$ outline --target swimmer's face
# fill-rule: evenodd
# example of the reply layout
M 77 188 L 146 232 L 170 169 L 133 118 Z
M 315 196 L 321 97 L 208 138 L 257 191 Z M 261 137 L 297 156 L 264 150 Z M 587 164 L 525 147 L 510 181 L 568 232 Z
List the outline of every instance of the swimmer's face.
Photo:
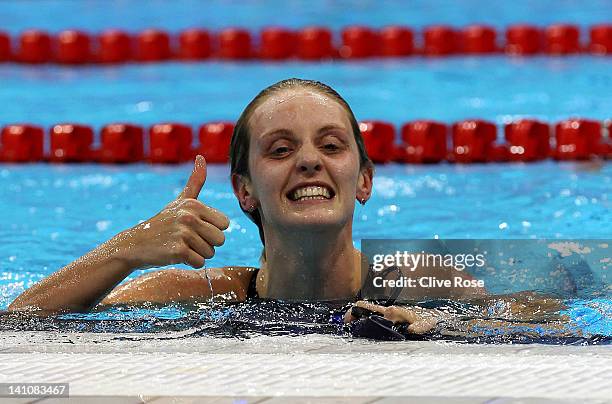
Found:
M 341 104 L 331 98 L 308 89 L 291 89 L 270 96 L 255 109 L 249 121 L 250 141 L 249 169 L 251 181 L 246 188 L 248 193 L 260 210 L 264 224 L 286 228 L 309 226 L 343 226 L 352 221 L 355 199 L 368 198 L 371 191 L 371 169 L 360 170 L 359 154 L 347 112 Z

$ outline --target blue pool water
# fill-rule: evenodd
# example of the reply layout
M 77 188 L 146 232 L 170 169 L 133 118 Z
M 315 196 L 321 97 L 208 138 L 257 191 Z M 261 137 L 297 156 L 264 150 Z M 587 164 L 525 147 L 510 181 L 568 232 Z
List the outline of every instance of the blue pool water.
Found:
M 534 117 L 551 122 L 574 115 L 601 120 L 612 118 L 612 59 L 588 56 L 517 59 L 498 56 L 486 58 L 405 59 L 339 63 L 172 63 L 80 68 L 0 64 L 0 125 L 24 121 L 47 127 L 63 121 L 90 124 L 97 128 L 116 120 L 145 125 L 165 121 L 178 121 L 193 125 L 220 119 L 235 120 L 248 101 L 266 85 L 294 75 L 328 82 L 347 98 L 359 119 L 383 119 L 398 125 L 413 119 L 429 118 L 447 122 L 478 117 L 501 124 L 519 117 Z M 408 166 L 377 166 L 374 196 L 365 207 L 356 207 L 354 237 L 357 247 L 361 238 L 610 238 L 612 166 L 609 162 L 573 163 L 544 162 L 526 165 L 517 164 Z M 31 165 L 0 164 L 0 311 L 26 288 L 128 227 L 154 215 L 179 193 L 192 167 L 187 164 L 177 166 Z M 398 22 L 418 27 L 437 22 L 459 25 L 483 21 L 501 28 L 510 23 L 529 22 L 542 25 L 562 21 L 588 26 L 612 15 L 612 3 L 603 1 L 581 5 L 568 1 L 494 3 L 485 1 L 452 2 L 448 1 L 403 3 L 394 1 L 327 2 L 275 1 L 264 7 L 248 2 L 155 2 L 123 1 L 94 1 L 69 2 L 57 1 L 1 2 L 2 29 L 14 33 L 33 26 L 54 31 L 74 27 L 96 32 L 111 25 L 136 30 L 154 26 L 176 31 L 190 26 L 223 27 L 238 24 L 254 30 L 271 23 L 295 27 L 316 23 L 338 28 L 352 22 L 377 26 Z M 605 335 L 611 316 L 609 266 L 590 262 L 591 288 L 564 288 L 569 278 L 583 275 L 569 272 L 552 279 L 545 266 L 532 268 L 524 282 L 498 282 L 492 293 L 532 289 L 575 300 L 568 312 L 584 330 Z M 256 265 L 261 248 L 256 227 L 241 213 L 230 188 L 228 166 L 210 166 L 208 180 L 200 199 L 227 214 L 231 220 L 226 243 L 207 266 Z M 186 313 L 179 308 L 158 308 L 151 311 L 129 311 L 128 317 L 181 320 Z M 102 313 L 102 319 L 111 320 L 123 316 L 122 311 Z
M 294 76 L 320 80 L 333 86 L 347 99 L 359 119 L 383 119 L 398 125 L 410 120 L 428 118 L 450 123 L 459 119 L 482 118 L 501 124 L 520 117 L 532 117 L 552 122 L 574 116 L 604 120 L 612 117 L 612 59 L 586 56 L 555 58 L 542 57 L 518 60 L 501 56 L 485 58 L 469 58 L 385 60 L 344 63 L 223 63 L 167 64 L 72 68 L 52 66 L 36 67 L 0 64 L 1 100 L 4 106 L 0 114 L 0 122 L 30 122 L 46 126 L 61 122 L 79 122 L 93 125 L 98 128 L 110 122 L 129 121 L 146 125 L 163 121 L 177 121 L 197 125 L 207 121 L 223 119 L 235 120 L 243 107 L 264 87 L 281 79 Z
M 354 237 L 357 248 L 361 238 L 598 238 L 609 238 L 608 224 L 611 220 L 610 197 L 612 165 L 608 164 L 545 162 L 531 165 L 413 166 L 390 165 L 377 167 L 374 195 L 365 207 L 356 206 Z M 5 185 L 0 192 L 0 211 L 7 212 L 2 227 L 0 249 L 0 309 L 4 308 L 25 289 L 119 232 L 154 215 L 179 193 L 192 167 L 188 164 L 177 166 L 150 166 L 146 165 L 112 166 L 92 165 L 54 166 L 40 165 L 3 165 L 0 169 L 0 177 Z M 560 273 L 545 262 L 516 272 L 511 278 L 484 277 L 492 293 L 506 293 L 534 290 L 577 302 L 563 314 L 571 314 L 581 330 L 609 335 L 612 312 L 609 264 L 587 259 L 589 267 Z M 208 178 L 200 197 L 202 201 L 225 212 L 232 221 L 226 233 L 226 243 L 206 265 L 212 267 L 235 264 L 256 266 L 261 248 L 257 229 L 241 212 L 230 189 L 228 166 L 210 166 Z M 127 328 L 133 331 L 148 331 L 159 328 L 161 319 L 172 318 L 171 327 L 192 324 L 193 313 L 187 309 L 177 307 L 147 310 L 108 312 L 85 318 L 112 320 L 139 318 L 146 321 Z M 76 329 L 117 331 L 118 324 L 79 325 Z M 589 281 L 576 289 L 576 278 L 586 276 Z
M 256 29 L 269 25 L 300 27 L 308 25 L 321 25 L 339 29 L 350 24 L 360 24 L 377 27 L 393 24 L 404 24 L 419 28 L 429 24 L 439 23 L 460 26 L 475 23 L 486 23 L 499 28 L 516 23 L 529 23 L 541 25 L 563 22 L 569 22 L 584 26 L 608 22 L 612 13 L 612 4 L 606 0 L 593 0 L 578 4 L 572 0 L 517 0 L 512 2 L 477 0 L 415 0 L 408 3 L 401 0 L 270 0 L 264 2 L 245 0 L 232 1 L 228 0 L 183 0 L 172 2 L 161 0 L 86 0 L 74 1 L 52 0 L 21 0 L 17 1 L 4 1 L 0 6 L 3 18 L 2 29 L 13 32 L 35 27 L 55 32 L 65 28 L 77 28 L 98 33 L 110 25 L 134 31 L 152 27 L 159 27 L 174 31 L 194 26 L 205 27 L 216 30 L 230 26 L 240 26 Z

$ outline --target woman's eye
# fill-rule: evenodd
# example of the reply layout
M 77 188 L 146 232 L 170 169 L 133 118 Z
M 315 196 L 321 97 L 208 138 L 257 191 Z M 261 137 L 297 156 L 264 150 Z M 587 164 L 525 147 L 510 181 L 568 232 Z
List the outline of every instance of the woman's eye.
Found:
M 281 146 L 273 149 L 273 154 L 280 155 L 280 154 L 284 154 L 288 152 L 289 152 L 289 148 L 285 146 Z

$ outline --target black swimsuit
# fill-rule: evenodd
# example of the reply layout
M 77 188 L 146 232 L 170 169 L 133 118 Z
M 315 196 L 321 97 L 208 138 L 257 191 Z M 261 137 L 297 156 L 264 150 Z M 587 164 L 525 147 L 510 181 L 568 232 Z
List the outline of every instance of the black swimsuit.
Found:
M 343 307 L 341 307 L 332 314 L 332 323 L 345 325 L 344 319 L 346 311 L 350 309 L 352 314 L 357 320 L 350 323 L 350 331 L 353 336 L 379 340 L 402 341 L 408 339 L 415 339 L 415 336 L 408 333 L 406 324 L 396 325 L 391 321 L 386 319 L 380 314 L 369 310 L 354 306 L 352 302 L 345 302 Z M 255 269 L 247 290 L 247 299 L 260 299 L 256 287 L 257 275 L 260 269 Z M 393 305 L 401 292 L 402 288 L 397 288 L 387 300 L 379 303 L 385 306 Z M 398 267 L 390 267 L 380 273 L 385 275 L 393 271 L 399 271 Z M 356 300 L 363 300 L 363 288 L 357 292 Z M 371 281 L 369 273 L 366 282 Z M 417 340 L 423 336 L 417 336 Z

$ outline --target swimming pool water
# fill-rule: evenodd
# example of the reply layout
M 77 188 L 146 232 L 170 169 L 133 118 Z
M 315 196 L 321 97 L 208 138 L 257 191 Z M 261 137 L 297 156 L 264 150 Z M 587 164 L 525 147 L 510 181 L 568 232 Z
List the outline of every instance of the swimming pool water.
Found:
M 609 233 L 607 225 L 611 220 L 610 197 L 612 165 L 597 163 L 562 163 L 545 162 L 529 165 L 500 164 L 461 166 L 442 165 L 426 166 L 379 166 L 375 177 L 373 197 L 365 207 L 358 205 L 355 212 L 354 237 L 357 248 L 361 238 L 607 238 Z M 33 164 L 29 165 L 4 165 L 0 170 L 0 177 L 5 185 L 0 193 L 0 210 L 8 213 L 2 225 L 0 289 L 0 308 L 4 308 L 23 290 L 119 232 L 153 216 L 179 193 L 191 169 L 191 165 L 167 166 L 130 165 L 126 166 Z M 229 169 L 224 165 L 211 165 L 200 199 L 227 214 L 232 221 L 226 233 L 226 243 L 206 265 L 210 267 L 229 265 L 257 265 L 261 247 L 256 227 L 240 211 L 228 181 Z M 610 281 L 604 263 L 590 262 L 591 288 L 570 289 L 565 286 L 573 274 L 550 280 L 545 263 L 539 268 L 530 268 L 527 282 L 495 279 L 498 293 L 535 289 L 568 298 L 610 296 Z
M 572 116 L 602 120 L 612 118 L 612 59 L 588 56 L 516 59 L 498 56 L 478 58 L 410 59 L 315 63 L 170 63 L 100 67 L 25 66 L 0 63 L 0 124 L 27 122 L 47 127 L 60 122 L 85 123 L 98 128 L 110 122 L 125 121 L 143 125 L 173 120 L 195 126 L 211 120 L 235 120 L 248 101 L 265 86 L 291 76 L 321 80 L 335 87 L 349 102 L 359 119 L 383 119 L 398 125 L 413 119 L 429 118 L 449 123 L 466 118 L 485 118 L 500 125 L 518 117 L 532 117 L 551 122 Z M 374 196 L 365 207 L 356 206 L 354 236 L 357 246 L 361 238 L 610 238 L 612 166 L 609 162 L 569 163 L 544 162 L 530 165 L 514 164 L 409 166 L 377 166 Z M 123 166 L 88 165 L 2 165 L 0 174 L 0 311 L 26 288 L 126 228 L 154 215 L 181 191 L 192 166 L 150 166 L 143 164 Z M 81 28 L 93 33 L 112 26 L 135 31 L 153 26 L 175 31 L 196 25 L 216 29 L 236 24 L 255 30 L 271 23 L 295 28 L 315 23 L 338 29 L 348 24 L 360 23 L 376 27 L 396 22 L 418 28 L 434 23 L 461 25 L 486 22 L 501 29 L 511 23 L 528 22 L 540 25 L 570 21 L 583 27 L 605 21 L 612 13 L 611 2 L 596 1 L 581 5 L 569 1 L 513 2 L 466 1 L 412 2 L 410 8 L 397 1 L 326 2 L 274 1 L 263 6 L 250 2 L 169 2 L 103 1 L 62 2 L 54 1 L 1 2 L 2 29 L 14 34 L 32 26 L 55 32 L 67 28 Z M 201 200 L 225 212 L 231 220 L 226 243 L 206 266 L 256 265 L 261 248 L 256 227 L 242 214 L 231 191 L 228 166 L 211 166 Z M 591 265 L 592 289 L 567 290 L 560 287 L 572 274 L 550 281 L 544 268 L 532 268 L 528 282 L 514 285 L 516 292 L 530 286 L 542 292 L 559 292 L 566 299 L 578 299 L 587 306 L 598 298 L 610 299 L 612 288 L 604 265 Z M 131 312 L 140 320 L 152 315 L 153 323 L 169 315 L 171 321 L 181 321 L 182 311 L 163 309 Z M 610 321 L 609 305 L 596 305 L 604 320 Z M 114 313 L 103 313 L 101 318 L 113 320 Z
M 413 119 L 433 119 L 448 123 L 463 119 L 481 118 L 501 124 L 523 117 L 530 117 L 552 122 L 576 116 L 600 120 L 609 119 L 612 108 L 612 59 L 588 56 L 555 58 L 545 57 L 518 59 L 496 56 L 485 58 L 462 57 L 439 59 L 378 60 L 359 62 L 303 63 L 299 62 L 238 64 L 213 62 L 188 64 L 178 63 L 75 68 L 52 66 L 34 67 L 8 64 L 0 66 L 0 99 L 5 107 L 0 113 L 0 123 L 28 122 L 48 126 L 61 122 L 74 122 L 92 125 L 97 128 L 109 123 L 125 121 L 146 125 L 167 121 L 176 121 L 194 125 L 213 120 L 236 120 L 240 112 L 255 94 L 268 85 L 288 77 L 299 77 L 320 80 L 333 86 L 345 97 L 359 119 L 381 119 L 400 125 Z
M 270 0 L 263 2 L 244 0 L 231 1 L 225 0 L 182 0 L 174 3 L 161 0 L 82 0 L 77 2 L 57 0 L 22 0 L 17 1 L 3 1 L 0 7 L 3 16 L 2 29 L 11 32 L 17 32 L 34 27 L 56 32 L 68 27 L 97 32 L 112 26 L 135 31 L 155 27 L 176 31 L 189 27 L 205 27 L 216 30 L 230 26 L 240 26 L 256 30 L 269 25 L 278 25 L 296 28 L 308 25 L 321 25 L 339 29 L 347 25 L 356 24 L 378 27 L 393 24 L 403 24 L 418 28 L 431 24 L 446 24 L 460 26 L 477 23 L 486 23 L 501 29 L 509 24 L 526 23 L 542 25 L 563 22 L 570 22 L 585 26 L 600 23 L 609 23 L 609 17 L 612 13 L 612 4 L 605 0 L 593 0 L 579 4 L 571 0 L 518 0 L 510 2 L 479 0 L 414 0 L 408 3 L 400 0 Z

